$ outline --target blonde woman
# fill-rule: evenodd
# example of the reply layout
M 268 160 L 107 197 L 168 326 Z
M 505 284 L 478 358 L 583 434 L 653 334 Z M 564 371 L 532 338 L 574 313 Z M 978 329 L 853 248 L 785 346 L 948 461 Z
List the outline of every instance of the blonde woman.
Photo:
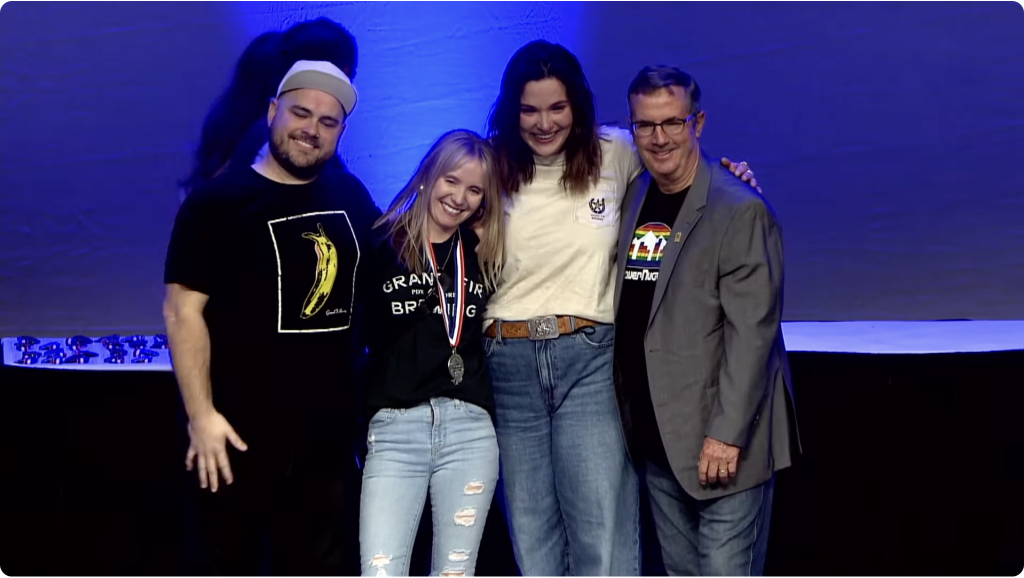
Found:
M 370 350 L 365 395 L 368 423 L 367 451 L 360 506 L 360 552 L 363 575 L 408 576 L 410 556 L 428 490 L 433 510 L 433 537 L 432 574 L 473 575 L 486 517 L 498 475 L 498 449 L 492 420 L 493 394 L 482 342 L 482 322 L 486 301 L 495 285 L 503 258 L 504 219 L 493 151 L 488 143 L 473 131 L 457 130 L 445 134 L 433 145 L 416 172 L 375 226 L 383 238 L 366 257 L 368 274 L 363 277 L 360 331 Z

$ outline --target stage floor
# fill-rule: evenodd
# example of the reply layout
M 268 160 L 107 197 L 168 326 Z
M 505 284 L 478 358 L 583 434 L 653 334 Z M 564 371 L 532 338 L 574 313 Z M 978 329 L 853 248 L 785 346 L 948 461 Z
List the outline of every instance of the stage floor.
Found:
M 1024 351 L 1024 320 L 1001 320 L 997 321 L 856 321 L 834 322 L 783 322 L 783 331 L 788 352 L 797 352 L 892 354 L 923 354 L 1010 351 Z

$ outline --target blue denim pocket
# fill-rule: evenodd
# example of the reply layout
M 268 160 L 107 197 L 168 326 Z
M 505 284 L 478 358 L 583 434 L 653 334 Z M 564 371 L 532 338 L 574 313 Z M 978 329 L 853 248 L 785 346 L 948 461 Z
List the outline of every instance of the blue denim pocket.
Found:
M 605 349 L 614 345 L 615 337 L 614 326 L 610 324 L 606 324 L 595 327 L 591 326 L 582 328 L 572 335 L 577 338 L 582 342 L 595 349 Z
M 482 342 L 485 354 L 485 357 L 489 358 L 493 351 L 496 346 L 497 339 L 484 336 Z
M 491 417 L 489 413 L 484 409 L 474 404 L 463 401 L 460 400 L 461 411 L 468 416 L 472 418 L 483 419 L 490 419 Z
M 372 428 L 381 427 L 389 424 L 393 422 L 398 412 L 392 408 L 385 408 L 380 410 L 368 421 L 368 426 Z

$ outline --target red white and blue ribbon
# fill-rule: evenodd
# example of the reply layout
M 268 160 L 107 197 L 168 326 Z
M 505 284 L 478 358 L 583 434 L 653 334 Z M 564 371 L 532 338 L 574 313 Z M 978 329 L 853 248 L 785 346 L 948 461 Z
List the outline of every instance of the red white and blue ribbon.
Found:
M 453 316 L 448 316 L 448 299 L 442 285 L 432 244 L 428 244 L 430 251 L 430 263 L 438 289 L 444 321 L 448 336 L 449 342 L 454 352 L 460 342 L 464 321 L 464 309 L 466 289 L 465 276 L 465 258 L 461 241 L 461 234 L 459 237 L 451 241 L 457 245 L 453 250 L 456 256 L 455 265 L 455 291 Z

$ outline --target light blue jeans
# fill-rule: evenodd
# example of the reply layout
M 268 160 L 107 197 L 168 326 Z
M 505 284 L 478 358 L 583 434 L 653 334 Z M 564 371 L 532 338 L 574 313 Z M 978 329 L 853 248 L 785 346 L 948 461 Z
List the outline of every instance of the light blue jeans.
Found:
M 432 507 L 433 524 L 432 575 L 474 576 L 479 547 L 498 474 L 498 448 L 490 414 L 476 405 L 447 398 L 435 398 L 410 409 L 382 409 L 368 423 L 367 456 L 363 477 L 360 510 L 360 553 L 362 576 L 408 576 L 411 554 L 428 490 Z
M 612 375 L 614 328 L 603 324 L 550 340 L 484 338 L 495 395 L 497 432 L 506 512 L 516 560 L 523 575 L 560 576 L 639 576 L 639 481 L 625 449 Z

